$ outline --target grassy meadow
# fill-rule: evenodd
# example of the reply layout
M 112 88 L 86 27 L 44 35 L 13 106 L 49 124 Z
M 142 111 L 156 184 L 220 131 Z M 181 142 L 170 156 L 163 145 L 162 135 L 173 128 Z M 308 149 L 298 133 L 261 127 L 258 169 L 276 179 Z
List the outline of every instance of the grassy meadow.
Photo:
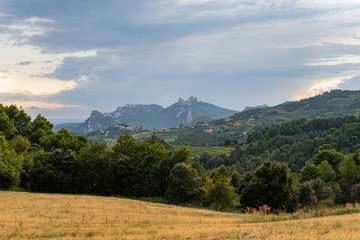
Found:
M 348 239 L 360 239 L 360 213 L 346 214 L 342 213 L 358 211 L 358 206 L 350 206 L 346 208 L 334 210 L 325 209 L 314 212 L 300 212 L 292 214 L 267 215 L 260 212 L 248 214 L 216 212 L 207 210 L 159 204 L 142 201 L 108 197 L 52 194 L 45 194 L 14 192 L 0 192 L 0 239 Z
M 215 146 L 211 147 L 205 146 L 194 146 L 176 145 L 172 145 L 172 146 L 175 150 L 179 150 L 179 149 L 184 147 L 188 148 L 191 153 L 190 158 L 192 159 L 200 157 L 203 153 L 207 153 L 212 156 L 225 155 L 230 155 L 231 151 L 235 150 L 235 147 L 225 147 Z

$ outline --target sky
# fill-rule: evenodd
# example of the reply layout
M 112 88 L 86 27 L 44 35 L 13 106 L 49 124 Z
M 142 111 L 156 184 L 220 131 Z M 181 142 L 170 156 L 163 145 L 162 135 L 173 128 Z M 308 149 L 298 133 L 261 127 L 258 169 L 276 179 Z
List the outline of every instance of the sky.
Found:
M 78 120 L 87 118 L 93 109 L 111 113 L 118 106 L 129 104 L 158 104 L 165 107 L 177 102 L 179 98 L 198 97 L 199 100 L 234 110 L 242 110 L 245 106 L 274 105 L 291 100 L 298 100 L 336 89 L 360 90 L 360 1 L 356 0 L 159 0 L 50 0 L 28 0 L 16 1 L 0 0 L 0 102 L 4 105 L 16 104 L 33 117 L 40 113 L 49 119 Z

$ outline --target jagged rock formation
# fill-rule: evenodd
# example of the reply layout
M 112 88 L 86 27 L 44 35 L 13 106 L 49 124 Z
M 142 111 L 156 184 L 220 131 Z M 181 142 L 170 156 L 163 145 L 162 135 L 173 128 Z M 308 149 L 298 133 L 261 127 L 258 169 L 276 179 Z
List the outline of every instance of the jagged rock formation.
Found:
M 129 125 L 135 126 L 142 125 L 147 119 L 151 119 L 164 108 L 160 106 L 155 104 L 148 105 L 136 104 L 129 104 L 122 107 L 118 107 L 114 112 L 110 113 L 102 113 L 98 111 L 93 111 L 88 119 L 83 123 L 78 126 L 75 130 L 75 132 L 82 132 L 84 133 L 99 130 L 103 130 L 113 125 L 123 123 Z

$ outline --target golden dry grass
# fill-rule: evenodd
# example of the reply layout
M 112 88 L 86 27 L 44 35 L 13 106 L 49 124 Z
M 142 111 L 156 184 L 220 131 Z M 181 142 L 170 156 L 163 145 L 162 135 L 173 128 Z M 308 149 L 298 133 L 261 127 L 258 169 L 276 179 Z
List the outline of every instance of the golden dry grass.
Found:
M 304 213 L 296 215 L 285 214 L 279 215 L 225 213 L 168 205 L 157 204 L 140 201 L 117 198 L 73 195 L 24 193 L 16 192 L 0 192 L 0 239 L 347 239 L 360 239 L 360 214 L 353 214 L 337 216 L 314 218 L 305 218 L 311 216 Z M 290 220 L 297 217 L 301 219 Z

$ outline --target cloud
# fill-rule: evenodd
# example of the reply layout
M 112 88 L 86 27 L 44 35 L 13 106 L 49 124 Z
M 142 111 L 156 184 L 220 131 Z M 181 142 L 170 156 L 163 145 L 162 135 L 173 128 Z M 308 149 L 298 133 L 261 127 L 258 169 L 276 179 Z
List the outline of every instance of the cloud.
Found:
M 62 62 L 65 57 L 79 57 L 92 56 L 96 55 L 96 50 L 68 52 L 57 54 L 49 54 L 43 53 L 41 48 L 37 46 L 23 44 L 29 36 L 33 36 L 31 28 L 27 28 L 27 23 L 36 29 L 41 28 L 35 24 L 42 23 L 51 23 L 52 21 L 48 19 L 38 18 L 32 17 L 18 22 L 18 26 L 25 26 L 23 27 L 15 27 L 11 25 L 6 25 L 6 28 L 14 33 L 13 35 L 3 34 L 0 33 L 0 50 L 5 57 L 0 60 L 0 85 L 1 83 L 0 93 L 4 93 L 45 94 L 52 94 L 75 88 L 78 82 L 81 77 L 75 78 L 65 81 L 55 78 L 47 78 L 46 75 L 54 71 Z M 45 32 L 39 31 L 42 35 Z M 4 26 L 3 24 L 0 28 Z
M 0 6 L 4 13 L 0 27 L 0 52 L 7 58 L 0 58 L 0 95 L 29 102 L 45 102 L 81 106 L 105 111 L 112 111 L 116 106 L 128 103 L 157 103 L 166 106 L 176 101 L 178 97 L 198 96 L 202 100 L 212 102 L 225 107 L 241 110 L 245 105 L 276 104 L 286 100 L 308 96 L 342 86 L 354 86 L 360 61 L 360 5 L 359 1 L 259 0 L 228 0 L 220 1 L 210 0 L 108 1 L 82 1 L 56 0 L 52 1 L 30 0 L 20 4 L 13 1 L 0 1 Z
M 337 89 L 343 84 L 347 81 L 355 77 L 357 75 L 351 75 L 347 76 L 335 77 L 330 78 L 320 79 L 315 79 L 310 88 L 305 91 L 297 93 L 299 95 L 295 95 L 291 100 L 299 100 L 317 95 L 330 90 Z
M 22 66 L 29 65 L 35 62 L 33 61 L 23 61 L 25 62 L 21 62 L 16 65 Z
M 343 64 L 360 64 L 360 55 L 345 55 L 339 57 L 331 58 L 315 59 L 310 63 L 305 64 L 305 65 L 310 66 L 331 66 Z
M 40 101 L 2 101 L 2 105 L 15 105 L 23 108 L 26 112 L 28 114 L 34 119 L 39 113 L 49 119 L 60 118 L 86 118 L 89 116 L 91 109 L 86 108 L 82 106 L 70 104 L 63 104 L 58 102 L 54 102 L 46 101 L 48 102 Z

